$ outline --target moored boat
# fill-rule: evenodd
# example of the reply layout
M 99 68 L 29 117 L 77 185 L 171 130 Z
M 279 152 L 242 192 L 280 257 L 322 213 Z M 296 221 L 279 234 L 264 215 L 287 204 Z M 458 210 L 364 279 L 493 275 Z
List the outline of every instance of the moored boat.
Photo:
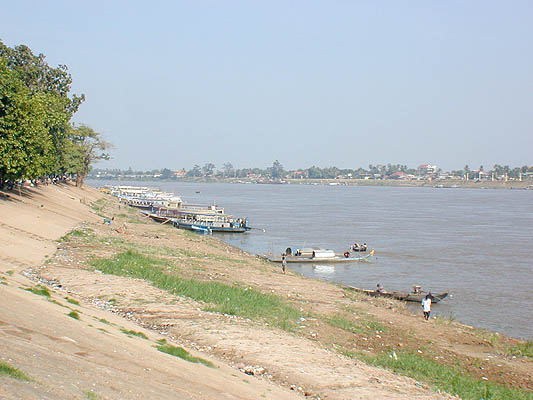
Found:
M 286 250 L 285 261 L 288 263 L 330 263 L 353 262 L 370 262 L 375 253 L 373 249 L 367 254 L 363 256 L 354 257 L 348 254 L 338 255 L 333 250 L 321 249 L 301 249 L 293 253 L 287 254 Z M 263 257 L 269 261 L 279 263 L 283 261 L 281 256 L 277 257 L 273 257 L 272 255 L 267 255 Z
M 420 303 L 427 293 L 414 293 L 394 291 L 383 291 L 363 289 L 358 288 L 354 287 L 348 287 L 357 292 L 366 294 L 373 297 L 378 297 L 393 298 L 398 300 L 412 302 L 416 302 Z M 433 303 L 437 303 L 448 296 L 449 292 L 444 292 L 437 294 L 430 294 Z

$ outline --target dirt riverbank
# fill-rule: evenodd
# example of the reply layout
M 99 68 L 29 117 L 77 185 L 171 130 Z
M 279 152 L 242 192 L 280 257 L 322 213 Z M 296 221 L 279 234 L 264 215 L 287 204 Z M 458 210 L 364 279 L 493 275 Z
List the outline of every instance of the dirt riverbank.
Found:
M 90 188 L 78 189 L 69 185 L 26 188 L 21 197 L 15 192 L 0 192 L 0 265 L 2 308 L 0 315 L 0 361 L 23 371 L 31 379 L 27 381 L 0 374 L 0 399 L 136 399 L 140 398 L 227 399 L 325 398 L 330 399 L 443 399 L 451 396 L 439 393 L 432 382 L 405 377 L 372 365 L 382 354 L 391 358 L 409 354 L 467 372 L 475 380 L 494 383 L 529 393 L 533 390 L 531 359 L 514 355 L 508 350 L 521 342 L 446 320 L 423 321 L 420 315 L 414 315 L 400 302 L 366 297 L 342 287 L 304 278 L 291 272 L 282 275 L 280 268 L 225 244 L 215 238 L 196 235 L 144 219 L 133 209 L 119 205 L 117 201 Z M 288 326 L 276 326 L 268 319 L 243 316 L 238 312 L 220 312 L 194 294 L 185 295 L 132 275 L 133 267 L 119 275 L 106 273 L 94 263 L 94 258 L 118 260 L 129 253 L 159 261 L 163 273 L 201 284 L 215 283 L 274 297 L 293 310 L 295 316 Z M 193 355 L 213 364 L 214 368 L 198 363 L 192 363 L 156 350 L 164 339 L 168 344 L 182 347 Z M 40 285 L 48 289 L 50 298 L 27 290 Z M 104 217 L 115 218 L 111 225 L 103 224 Z

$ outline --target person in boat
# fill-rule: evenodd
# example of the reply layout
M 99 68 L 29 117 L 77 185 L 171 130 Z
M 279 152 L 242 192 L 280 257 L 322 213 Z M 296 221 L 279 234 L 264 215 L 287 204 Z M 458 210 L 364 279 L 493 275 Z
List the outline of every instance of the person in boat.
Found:
M 431 298 L 432 298 L 430 291 L 424 298 L 422 301 L 422 304 L 423 312 L 425 320 L 429 320 L 430 318 L 431 306 L 432 302 Z
M 344 257 L 347 258 L 351 257 L 350 256 L 350 252 L 349 251 L 345 251 L 344 253 Z
M 413 288 L 413 293 L 415 294 L 419 294 L 423 292 L 421 289 L 421 286 L 417 285 L 414 285 Z
M 376 291 L 379 293 L 383 293 L 384 291 L 384 287 L 379 283 L 378 282 Z
M 365 243 L 361 246 L 361 250 L 359 251 L 367 251 L 367 244 Z
M 355 251 L 359 251 L 360 249 L 360 247 L 358 243 L 354 243 L 352 246 L 352 250 Z

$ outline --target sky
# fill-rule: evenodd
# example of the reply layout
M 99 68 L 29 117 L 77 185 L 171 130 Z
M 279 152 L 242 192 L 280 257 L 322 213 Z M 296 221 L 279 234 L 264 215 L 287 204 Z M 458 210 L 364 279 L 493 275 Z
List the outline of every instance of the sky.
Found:
M 335 166 L 342 168 L 367 168 L 369 164 L 403 164 L 413 167 L 428 163 L 450 170 L 499 164 L 512 166 L 533 165 L 533 1 L 490 1 L 391 1 L 219 1 L 39 1 L 17 0 L 3 4 L 0 38 L 7 46 L 28 45 L 35 54 L 43 53 L 50 65 L 66 64 L 73 78 L 72 93 L 87 95 L 74 119 L 76 123 L 89 125 L 114 145 L 111 161 L 101 162 L 97 167 L 142 170 L 161 168 L 180 169 L 213 162 L 219 170 L 228 161 L 236 168 L 267 167 L 278 159 L 286 169 Z

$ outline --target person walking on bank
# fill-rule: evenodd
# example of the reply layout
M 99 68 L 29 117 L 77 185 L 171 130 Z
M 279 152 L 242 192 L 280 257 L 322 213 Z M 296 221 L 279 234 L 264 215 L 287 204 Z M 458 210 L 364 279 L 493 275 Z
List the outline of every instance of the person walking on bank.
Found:
M 286 269 L 286 256 L 284 252 L 282 255 L 282 272 L 285 273 Z
M 422 301 L 422 304 L 423 312 L 425 320 L 429 320 L 430 318 L 431 306 L 432 302 L 431 297 L 431 293 L 428 293 L 424 298 Z

